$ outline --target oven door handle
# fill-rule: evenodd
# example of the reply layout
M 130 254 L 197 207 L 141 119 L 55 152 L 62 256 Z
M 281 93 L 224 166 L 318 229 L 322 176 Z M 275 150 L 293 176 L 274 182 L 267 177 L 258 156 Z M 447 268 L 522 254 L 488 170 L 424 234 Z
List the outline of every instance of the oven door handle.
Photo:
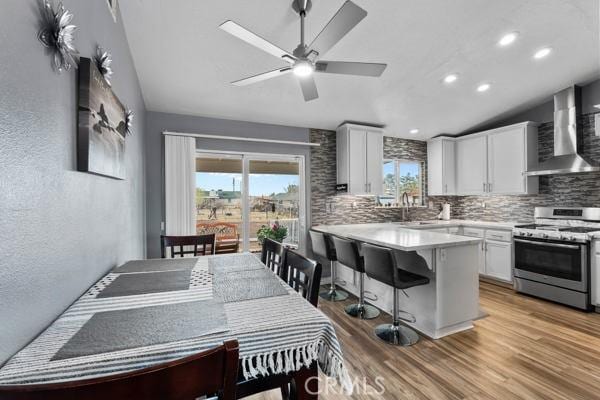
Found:
M 558 248 L 573 249 L 580 249 L 580 245 L 572 245 L 555 243 L 534 241 L 519 239 L 514 239 L 515 243 L 516 242 L 527 244 L 531 244 L 541 246 L 554 247 Z

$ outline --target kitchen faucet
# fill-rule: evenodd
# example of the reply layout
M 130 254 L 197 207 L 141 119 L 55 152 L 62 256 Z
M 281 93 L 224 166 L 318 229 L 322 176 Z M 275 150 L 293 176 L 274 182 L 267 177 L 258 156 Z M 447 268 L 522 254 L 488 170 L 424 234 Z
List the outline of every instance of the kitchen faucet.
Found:
M 409 208 L 409 197 L 407 191 L 403 192 L 401 198 L 401 202 L 403 206 L 402 211 L 402 220 L 405 221 L 410 221 Z

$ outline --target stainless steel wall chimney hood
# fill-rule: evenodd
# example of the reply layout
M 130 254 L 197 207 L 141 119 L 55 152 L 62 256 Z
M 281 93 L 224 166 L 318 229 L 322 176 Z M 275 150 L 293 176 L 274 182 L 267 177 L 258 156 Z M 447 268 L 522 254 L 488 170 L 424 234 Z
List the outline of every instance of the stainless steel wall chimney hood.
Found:
M 587 159 L 582 154 L 582 144 L 581 131 L 578 127 L 577 120 L 581 106 L 581 88 L 577 86 L 573 86 L 559 92 L 554 95 L 554 154 L 552 158 L 540 163 L 534 168 L 526 172 L 526 175 L 531 176 L 558 174 L 564 174 L 600 171 L 600 166 L 595 162 Z

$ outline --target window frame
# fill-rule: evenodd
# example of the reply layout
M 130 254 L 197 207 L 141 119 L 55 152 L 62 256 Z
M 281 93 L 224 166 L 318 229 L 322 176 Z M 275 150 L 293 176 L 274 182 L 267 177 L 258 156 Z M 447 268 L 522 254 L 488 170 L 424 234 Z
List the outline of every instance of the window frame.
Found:
M 418 164 L 418 182 L 419 194 L 420 202 L 414 206 L 425 206 L 425 199 L 423 183 L 423 174 L 424 166 L 422 161 L 418 160 L 404 159 L 384 158 L 382 164 L 382 171 L 384 164 L 392 162 L 394 165 L 395 192 L 395 202 L 398 206 L 402 205 L 401 197 L 402 195 L 399 182 L 400 178 L 400 170 L 402 164 Z M 385 175 L 382 177 L 385 178 Z

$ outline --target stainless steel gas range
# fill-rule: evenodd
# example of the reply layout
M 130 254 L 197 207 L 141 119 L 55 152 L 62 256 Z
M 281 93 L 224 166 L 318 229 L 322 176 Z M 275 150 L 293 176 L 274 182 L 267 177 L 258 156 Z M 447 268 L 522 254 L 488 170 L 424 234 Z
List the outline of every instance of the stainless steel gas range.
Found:
M 590 246 L 589 233 L 600 231 L 600 208 L 567 208 L 535 207 L 535 224 L 515 226 L 513 231 L 514 243 L 514 269 L 515 287 L 517 291 L 586 310 L 591 309 L 590 292 Z

